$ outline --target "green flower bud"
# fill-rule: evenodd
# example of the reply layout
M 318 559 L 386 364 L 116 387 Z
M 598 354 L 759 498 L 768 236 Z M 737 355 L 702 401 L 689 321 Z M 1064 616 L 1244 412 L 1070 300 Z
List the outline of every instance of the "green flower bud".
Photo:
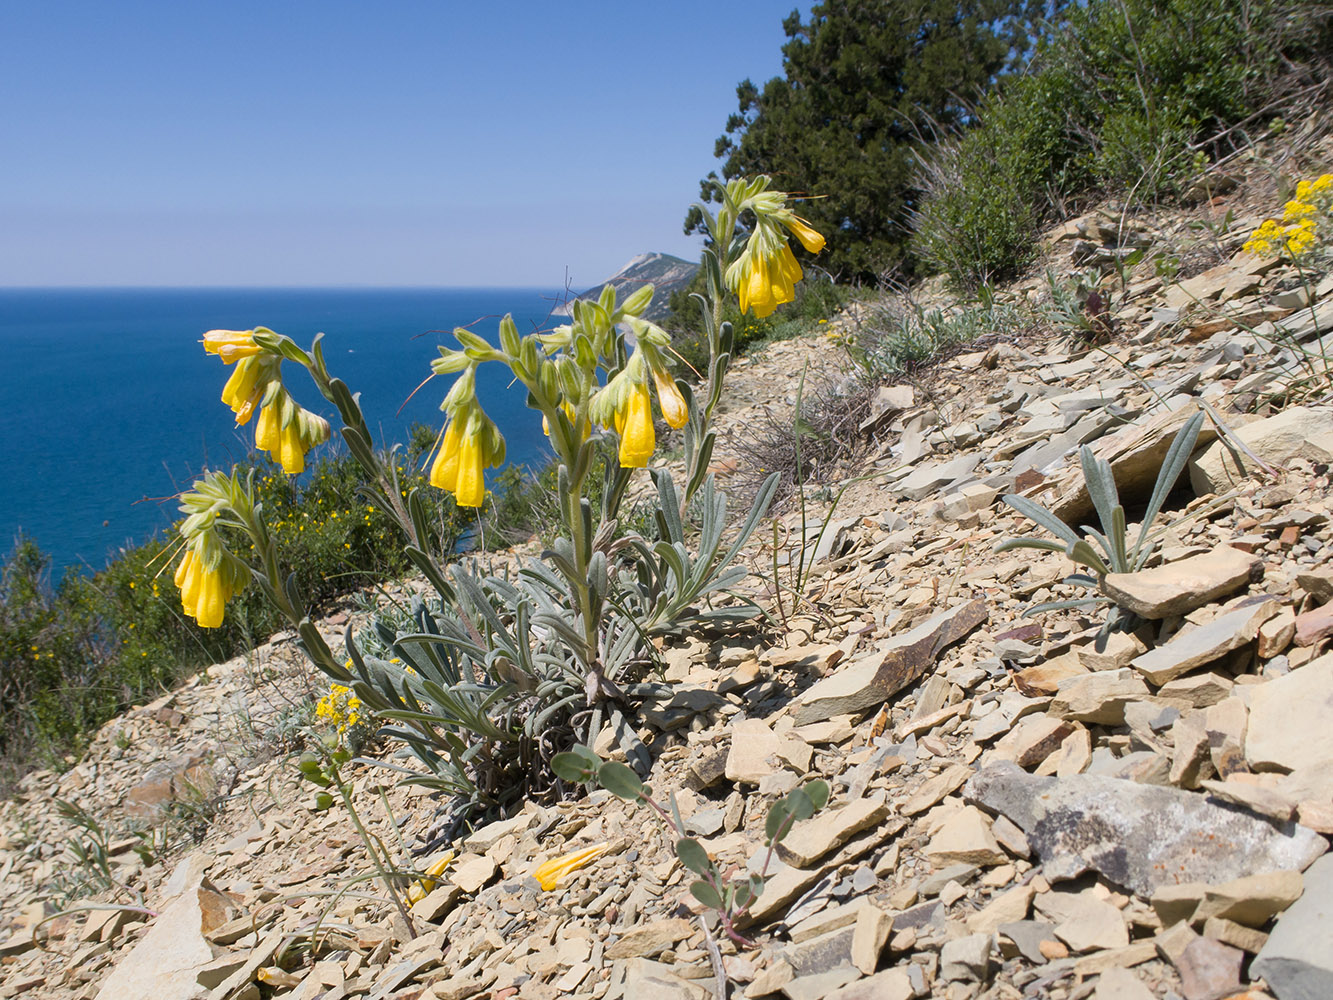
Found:
M 646 284 L 639 288 L 624 300 L 620 310 L 627 316 L 639 316 L 647 307 L 651 301 L 654 293 L 654 285 Z
M 500 342 L 505 353 L 512 357 L 517 357 L 521 349 L 520 337 L 516 326 L 512 318 L 512 314 L 507 314 L 502 320 L 499 327 Z

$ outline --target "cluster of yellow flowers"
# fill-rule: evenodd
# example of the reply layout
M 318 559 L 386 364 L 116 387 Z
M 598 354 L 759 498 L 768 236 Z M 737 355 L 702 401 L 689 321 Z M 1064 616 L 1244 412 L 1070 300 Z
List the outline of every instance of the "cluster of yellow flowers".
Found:
M 249 568 L 223 545 L 217 529 L 218 519 L 222 513 L 248 501 L 248 495 L 235 478 L 221 473 L 211 473 L 194 483 L 193 491 L 182 494 L 180 510 L 187 515 L 180 529 L 184 542 L 184 555 L 174 574 L 174 580 L 181 593 L 183 611 L 201 627 L 214 629 L 222 624 L 226 601 L 246 587 L 250 574 Z
M 238 427 L 247 424 L 258 409 L 259 415 L 255 435 L 256 448 L 269 452 L 289 475 L 304 471 L 304 455 L 312 448 L 328 439 L 331 428 L 326 420 L 300 406 L 294 401 L 281 382 L 281 354 L 262 342 L 264 335 L 277 336 L 263 327 L 248 331 L 213 330 L 204 335 L 203 342 L 206 351 L 218 355 L 225 364 L 236 364 L 236 369 L 226 383 L 221 398 L 234 412 Z
M 344 735 L 364 719 L 361 700 L 347 686 L 332 684 L 328 693 L 316 703 L 316 717 L 319 721 L 334 727 L 339 735 Z
M 1286 203 L 1281 222 L 1270 218 L 1259 226 L 1244 245 L 1243 249 L 1256 255 L 1267 256 L 1283 252 L 1294 258 L 1305 255 L 1320 242 L 1321 231 L 1329 225 L 1333 207 L 1333 174 L 1324 174 L 1313 180 L 1302 180 L 1297 184 L 1294 198 Z
M 817 254 L 825 247 L 825 238 L 791 210 L 785 193 L 769 190 L 770 178 L 762 176 L 748 182 L 732 181 L 726 195 L 740 206 L 753 212 L 755 223 L 744 251 L 728 268 L 725 277 L 728 287 L 737 294 L 742 312 L 749 311 L 762 318 L 771 314 L 778 305 L 794 300 L 794 284 L 803 278 L 803 270 L 790 249 L 783 227 L 810 253 Z
M 656 449 L 655 432 L 651 401 L 650 381 L 657 394 L 658 404 L 663 420 L 673 429 L 683 428 L 689 418 L 687 404 L 669 371 L 664 353 L 670 342 L 669 334 L 653 323 L 631 316 L 628 321 L 636 336 L 636 346 L 624 368 L 593 397 L 590 408 L 591 419 L 602 425 L 614 427 L 620 439 L 618 457 L 620 465 L 625 468 L 643 468 Z

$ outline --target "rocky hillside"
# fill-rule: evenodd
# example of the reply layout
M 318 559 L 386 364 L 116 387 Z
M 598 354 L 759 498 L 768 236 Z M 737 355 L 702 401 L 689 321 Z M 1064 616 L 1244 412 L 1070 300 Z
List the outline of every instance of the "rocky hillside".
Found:
M 643 317 L 657 321 L 669 314 L 668 300 L 673 292 L 689 284 L 699 265 L 668 254 L 651 252 L 635 256 L 614 275 L 590 289 L 573 297 L 577 299 L 596 300 L 606 283 L 614 286 L 619 297 L 623 298 L 644 284 L 653 284 L 655 288 L 654 298 Z M 560 315 L 569 315 L 570 305 L 565 305 L 555 311 Z
M 1123 1000 L 1293 1000 L 1333 996 L 1333 727 L 1333 491 L 1333 412 L 1323 354 L 1333 352 L 1333 277 L 1307 283 L 1288 265 L 1239 250 L 1261 214 L 1246 209 L 1245 187 L 1205 211 L 1239 216 L 1175 277 L 1145 267 L 1090 309 L 1096 328 L 987 338 L 877 393 L 862 423 L 871 438 L 851 486 L 821 532 L 823 509 L 787 513 L 777 573 L 806 597 L 770 632 L 696 636 L 663 650 L 673 697 L 650 708 L 642 735 L 654 753 L 652 788 L 674 793 L 686 828 L 735 872 L 762 867 L 766 809 L 802 781 L 823 777 L 833 790 L 828 809 L 797 825 L 768 869 L 767 887 L 744 921 L 752 948 L 722 940 L 715 960 L 683 868 L 654 816 L 604 793 L 523 811 L 446 842 L 441 801 L 425 790 L 393 786 L 386 770 L 350 766 L 364 822 L 406 870 L 426 871 L 407 925 L 384 898 L 346 811 L 314 812 L 292 762 L 292 720 L 324 689 L 286 634 L 107 724 L 67 773 L 33 773 L 0 812 L 0 996 L 92 1000 L 348 1000 L 716 998 L 720 964 L 730 997 Z M 1206 415 L 1188 471 L 1164 504 L 1162 541 L 1144 570 L 1105 577 L 1100 591 L 1143 623 L 1099 642 L 1106 606 L 1023 614 L 1036 604 L 1079 597 L 1063 551 L 995 550 L 1003 539 L 1052 537 L 1002 499 L 1018 493 L 1078 524 L 1095 520 L 1076 449 L 1085 444 L 1111 468 L 1130 522 L 1140 518 L 1173 435 L 1198 412 Z M 718 457 L 724 470 L 750 461 L 746 435 L 766 414 L 789 415 L 802 369 L 839 381 L 847 355 L 822 338 L 779 344 L 736 365 Z M 1127 246 L 1185 247 L 1191 219 L 1092 214 L 1048 235 L 1048 261 L 1065 270 L 1113 259 Z M 602 850 L 548 890 L 532 875 L 541 862 L 594 846 Z M 831 324 L 838 335 L 864 333 L 875 317 L 867 309 Z M 756 548 L 751 588 L 764 594 L 774 554 Z M 346 612 L 321 626 L 331 644 L 340 643 Z M 1042 292 L 1036 278 L 1005 293 L 1016 301 Z M 86 811 L 81 826 L 58 812 L 59 800 Z M 814 568 L 797 582 L 802 546 Z

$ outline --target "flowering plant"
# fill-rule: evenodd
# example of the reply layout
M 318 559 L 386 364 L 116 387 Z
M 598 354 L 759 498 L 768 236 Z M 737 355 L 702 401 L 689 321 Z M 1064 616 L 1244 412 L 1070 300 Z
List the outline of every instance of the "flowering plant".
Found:
M 185 556 L 177 573 L 185 609 L 206 627 L 220 624 L 226 599 L 253 579 L 298 632 L 310 659 L 358 702 L 355 711 L 387 721 L 383 733 L 401 740 L 426 770 L 408 772 L 410 780 L 456 793 L 461 809 L 504 806 L 519 796 L 552 788 L 551 757 L 579 743 L 590 745 L 607 723 L 633 762 L 646 769 L 647 753 L 628 720 L 637 704 L 663 690 L 645 679 L 654 661 L 652 639 L 692 625 L 745 621 L 760 610 L 728 592 L 747 572 L 732 563 L 762 517 L 777 484 L 770 476 L 729 548 L 723 551 L 727 503 L 707 469 L 714 434 L 709 427 L 730 352 L 730 325 L 720 322 L 722 296 L 735 290 L 744 306 L 763 316 L 792 297 L 792 283 L 802 276 L 783 235 L 790 232 L 812 253 L 824 240 L 789 209 L 786 198 L 763 179 L 731 182 L 717 218 L 705 212 L 712 244 L 703 257 L 709 283 L 704 312 L 710 341 L 709 381 L 703 406 L 671 375 L 670 336 L 643 316 L 654 292 L 646 285 L 621 300 L 609 285 L 595 301 L 575 300 L 570 324 L 522 336 L 510 316 L 499 323 L 498 346 L 470 329 L 455 329 L 456 347 L 442 347 L 432 370 L 457 376 L 441 404 L 447 418 L 429 460 L 431 485 L 452 492 L 459 507 L 485 504 L 485 469 L 503 463 L 506 443 L 475 392 L 479 365 L 501 363 L 525 387 L 555 453 L 561 532 L 551 548 L 510 578 L 442 564 L 452 553 L 430 551 L 424 504 L 417 488 L 403 489 L 395 462 L 376 453 L 356 397 L 327 368 L 318 336 L 309 351 L 267 328 L 206 333 L 204 349 L 236 367 L 221 395 L 242 426 L 258 413 L 255 441 L 292 473 L 301 471 L 307 451 L 330 436 L 328 423 L 296 402 L 282 379 L 283 361 L 302 366 L 342 418 L 341 434 L 365 476 L 364 495 L 402 529 L 406 554 L 436 589 L 438 602 L 416 602 L 406 623 L 382 618 L 361 636 L 345 633 L 348 666 L 339 661 L 310 619 L 293 577 L 283 579 L 262 511 L 248 482 L 214 472 L 183 497 Z M 687 477 L 683 494 L 666 468 L 651 469 L 657 500 L 653 537 L 620 531 L 620 509 L 635 470 L 647 467 L 657 447 L 653 402 L 668 427 L 685 430 Z M 599 511 L 593 512 L 588 486 L 599 452 L 608 457 Z M 219 527 L 241 530 L 255 555 L 249 562 L 227 548 Z M 735 233 L 744 214 L 750 233 Z

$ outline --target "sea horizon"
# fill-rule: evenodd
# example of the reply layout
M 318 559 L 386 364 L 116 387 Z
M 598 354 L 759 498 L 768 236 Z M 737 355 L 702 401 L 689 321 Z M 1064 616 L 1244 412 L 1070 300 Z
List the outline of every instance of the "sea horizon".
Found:
M 0 286 L 0 348 L 7 360 L 0 370 L 0 431 L 11 443 L 10 473 L 0 485 L 0 527 L 7 555 L 21 531 L 51 557 L 54 581 L 71 565 L 95 571 L 123 547 L 141 543 L 177 518 L 175 495 L 203 470 L 243 461 L 253 449 L 253 427 L 238 428 L 219 395 L 230 371 L 197 343 L 207 329 L 269 327 L 305 346 L 321 331 L 330 371 L 361 395 L 367 421 L 381 444 L 403 443 L 413 423 L 441 424 L 439 404 L 452 379 L 438 379 L 411 395 L 430 373 L 429 363 L 456 326 L 469 326 L 494 342 L 500 317 L 511 312 L 523 333 L 562 321 L 552 312 L 566 291 L 532 286 L 129 286 Z M 506 436 L 508 463 L 536 467 L 547 455 L 540 424 L 526 408 L 526 395 L 500 365 L 482 365 L 478 381 L 479 399 Z M 297 364 L 283 367 L 285 381 L 300 403 L 330 419 L 337 442 L 338 417 Z

